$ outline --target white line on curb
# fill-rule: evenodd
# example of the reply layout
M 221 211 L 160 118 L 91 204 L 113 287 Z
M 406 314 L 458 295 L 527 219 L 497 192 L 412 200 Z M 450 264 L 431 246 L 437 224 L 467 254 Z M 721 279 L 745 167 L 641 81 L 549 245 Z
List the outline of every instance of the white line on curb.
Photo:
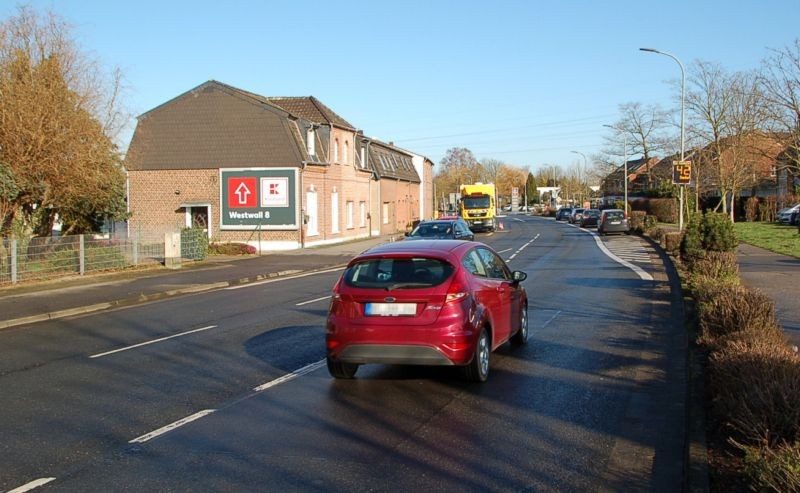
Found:
M 231 290 L 242 289 L 261 285 L 289 280 L 299 278 L 333 272 L 340 271 L 344 268 L 342 266 L 329 269 L 305 273 L 301 274 L 275 278 L 251 283 L 226 287 L 225 290 Z
M 605 246 L 599 236 L 595 233 L 590 232 L 601 251 L 614 261 L 632 270 L 643 280 L 653 281 L 653 277 L 648 273 L 639 267 L 618 257 Z

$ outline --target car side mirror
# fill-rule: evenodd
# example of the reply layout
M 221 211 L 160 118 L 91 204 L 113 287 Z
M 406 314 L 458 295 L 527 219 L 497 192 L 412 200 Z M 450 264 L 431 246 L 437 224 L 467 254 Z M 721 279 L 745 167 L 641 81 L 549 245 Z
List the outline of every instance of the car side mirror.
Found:
M 512 274 L 512 279 L 514 283 L 519 283 L 526 280 L 527 276 L 528 275 L 524 272 L 520 271 L 513 271 Z
M 463 236 L 461 232 L 455 232 L 454 234 L 454 238 L 461 238 Z
M 405 232 L 404 235 L 405 237 L 409 237 L 411 233 L 409 232 Z

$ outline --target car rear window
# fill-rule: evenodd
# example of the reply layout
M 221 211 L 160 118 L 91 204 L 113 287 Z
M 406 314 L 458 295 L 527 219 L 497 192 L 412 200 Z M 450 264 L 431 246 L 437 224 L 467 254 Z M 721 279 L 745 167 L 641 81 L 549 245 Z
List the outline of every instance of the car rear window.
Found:
M 438 238 L 451 237 L 453 234 L 454 224 L 449 222 L 439 222 L 435 223 L 422 223 L 409 235 L 414 237 L 433 238 Z
M 621 220 L 624 218 L 624 214 L 621 212 L 608 212 L 607 211 L 606 216 L 608 220 Z
M 351 266 L 344 274 L 344 283 L 348 286 L 356 288 L 375 289 L 408 289 L 432 287 L 441 284 L 451 276 L 454 270 L 453 266 L 446 262 L 435 258 L 416 257 L 414 258 L 390 258 L 366 259 Z

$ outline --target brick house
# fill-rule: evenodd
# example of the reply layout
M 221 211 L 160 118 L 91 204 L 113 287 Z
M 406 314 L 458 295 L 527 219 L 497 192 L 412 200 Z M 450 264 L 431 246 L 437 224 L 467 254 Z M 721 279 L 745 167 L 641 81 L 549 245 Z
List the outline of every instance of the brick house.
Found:
M 361 132 L 314 97 L 269 98 L 213 81 L 209 81 L 139 116 L 126 159 L 128 175 L 129 234 L 156 235 L 190 226 L 206 228 L 211 241 L 248 243 L 266 250 L 294 249 L 401 231 L 400 223 L 409 217 L 396 213 L 423 201 L 420 183 L 427 176 L 405 171 L 390 173 L 376 169 L 379 159 L 366 159 L 366 150 L 386 147 L 396 162 L 400 154 L 410 161 L 414 155 L 383 144 L 370 145 Z M 395 214 L 388 223 L 382 215 L 384 208 L 378 204 L 379 197 Z

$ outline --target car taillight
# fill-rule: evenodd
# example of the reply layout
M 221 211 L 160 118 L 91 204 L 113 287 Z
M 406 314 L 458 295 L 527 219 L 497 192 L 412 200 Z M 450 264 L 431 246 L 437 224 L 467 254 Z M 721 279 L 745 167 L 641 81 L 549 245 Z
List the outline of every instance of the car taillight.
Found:
M 468 287 L 463 281 L 460 276 L 456 275 L 451 282 L 447 292 L 446 298 L 445 302 L 448 303 L 462 300 L 468 293 Z

